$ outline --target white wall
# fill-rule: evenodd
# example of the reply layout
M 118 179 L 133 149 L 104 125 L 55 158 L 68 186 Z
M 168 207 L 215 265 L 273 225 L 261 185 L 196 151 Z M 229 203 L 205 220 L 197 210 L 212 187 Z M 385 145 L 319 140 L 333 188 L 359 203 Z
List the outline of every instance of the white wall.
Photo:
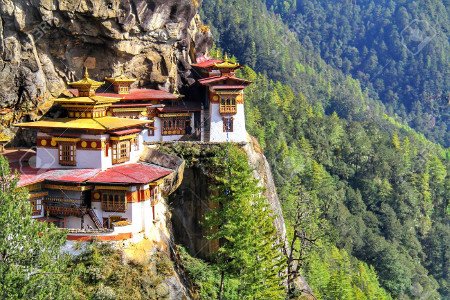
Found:
M 245 125 L 245 121 L 244 104 L 237 104 L 237 113 L 234 115 L 230 115 L 234 118 L 233 125 L 233 132 L 227 132 L 229 133 L 223 131 L 223 123 L 222 119 L 224 116 L 220 114 L 219 109 L 220 104 L 216 103 L 210 103 L 210 110 L 209 108 L 211 118 L 210 121 L 210 142 L 245 142 L 247 137 Z
M 108 152 L 108 156 L 106 156 L 104 149 L 96 150 L 85 150 L 81 148 L 76 148 L 76 158 L 77 166 L 61 166 L 59 163 L 58 149 L 56 148 L 37 147 L 36 156 L 37 154 L 36 163 L 36 167 L 44 169 L 53 168 L 62 168 L 69 169 L 73 168 L 90 169 L 99 169 L 106 170 L 112 166 L 112 148 L 110 144 Z M 131 145 L 130 160 L 129 162 L 137 162 L 139 159 L 144 149 L 143 140 L 144 142 L 143 134 L 138 135 L 139 141 L 139 149 L 136 151 L 134 144 Z M 93 140 L 92 139 L 104 141 L 109 140 L 109 135 L 82 135 L 81 139 Z M 47 136 L 44 134 L 39 134 L 39 136 Z
M 180 140 L 183 136 L 184 135 L 162 135 L 162 118 L 156 117 L 154 119 L 154 125 L 155 129 L 154 136 L 148 136 L 148 129 L 143 130 L 141 134 L 142 137 L 144 142 L 163 142 L 176 141 Z M 191 116 L 191 121 L 192 133 L 194 133 L 194 113 L 192 113 Z

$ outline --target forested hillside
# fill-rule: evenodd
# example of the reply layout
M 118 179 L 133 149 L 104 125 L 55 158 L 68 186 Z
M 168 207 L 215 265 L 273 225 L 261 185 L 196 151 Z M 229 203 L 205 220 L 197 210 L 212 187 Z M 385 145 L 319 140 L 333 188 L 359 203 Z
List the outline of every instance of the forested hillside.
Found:
M 284 208 L 290 238 L 301 236 L 294 246 L 301 260 L 301 271 L 320 299 L 380 299 L 390 297 L 381 291 L 371 295 L 360 290 L 361 279 L 351 275 L 358 267 L 357 258 L 374 267 L 377 274 L 369 276 L 375 286 L 377 275 L 381 285 L 393 298 L 408 299 L 446 299 L 449 295 L 448 273 L 450 256 L 450 229 L 448 221 L 449 170 L 450 166 L 448 150 L 430 142 L 410 128 L 387 116 L 383 105 L 372 97 L 372 92 L 362 89 L 358 81 L 326 64 L 314 51 L 304 48 L 277 16 L 267 11 L 265 5 L 258 0 L 234 1 L 221 1 L 205 0 L 203 4 L 203 14 L 206 22 L 211 25 L 219 46 L 256 70 L 244 69 L 241 75 L 255 82 L 247 92 L 246 109 L 248 131 L 258 138 L 273 168 L 278 189 Z
M 379 97 L 387 106 L 390 112 L 395 112 L 416 129 L 426 134 L 428 138 L 449 145 L 450 140 L 449 78 L 449 57 L 450 49 L 448 38 L 450 26 L 448 2 L 439 0 L 429 1 L 412 1 L 372 0 L 355 1 L 311 0 L 302 1 L 290 0 L 266 0 L 267 6 L 280 15 L 283 19 L 296 34 L 303 45 L 309 49 L 321 54 L 322 58 L 334 67 L 357 78 L 375 97 Z

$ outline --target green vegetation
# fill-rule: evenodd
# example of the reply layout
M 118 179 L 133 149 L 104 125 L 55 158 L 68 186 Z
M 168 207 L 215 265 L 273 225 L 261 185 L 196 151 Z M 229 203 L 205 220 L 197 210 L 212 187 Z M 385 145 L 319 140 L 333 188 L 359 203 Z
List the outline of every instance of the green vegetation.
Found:
M 332 66 L 360 80 L 363 85 L 373 95 L 380 98 L 387 106 L 391 114 L 395 112 L 416 129 L 424 133 L 432 139 L 450 146 L 450 110 L 448 104 L 449 70 L 450 64 L 448 34 L 450 27 L 448 4 L 441 0 L 427 1 L 379 1 L 369 0 L 346 2 L 327 0 L 308 0 L 304 1 L 284 0 L 265 0 L 267 6 L 280 15 L 284 21 L 297 35 L 302 44 L 310 50 L 320 53 L 322 58 Z M 414 29 L 418 30 L 414 36 Z
M 71 275 L 67 268 L 67 258 L 61 253 L 60 248 L 65 242 L 65 233 L 56 228 L 52 225 L 32 219 L 32 209 L 28 200 L 28 194 L 26 190 L 17 188 L 18 177 L 10 171 L 8 161 L 0 155 L 0 280 L 0 298 L 5 300 L 26 299 L 65 299 L 70 298 L 69 285 Z
M 385 300 L 392 299 L 390 295 L 383 289 L 379 286 L 377 275 L 374 269 L 359 261 L 349 256 L 345 250 L 340 250 L 334 246 L 328 247 L 323 247 L 319 245 L 318 250 L 314 251 L 308 260 L 308 264 L 305 270 L 305 274 L 308 278 L 308 282 L 312 287 L 317 292 L 315 296 L 319 299 L 327 299 L 331 300 L 338 299 L 370 299 Z
M 157 252 L 146 259 L 145 249 L 141 249 L 139 253 L 140 260 L 126 260 L 123 252 L 113 248 L 110 244 L 104 243 L 93 243 L 88 245 L 81 255 L 75 257 L 71 265 L 71 271 L 77 274 L 72 283 L 72 287 L 75 299 L 110 300 L 122 300 L 131 299 L 135 300 L 144 299 L 170 299 L 169 294 L 169 286 L 167 283 L 170 277 L 175 275 L 172 261 L 165 253 Z
M 249 68 L 242 70 L 241 75 L 255 82 L 248 90 L 246 100 L 247 130 L 258 138 L 273 169 L 277 187 L 283 206 L 295 258 L 300 259 L 300 268 L 308 281 L 310 265 L 320 242 L 322 251 L 332 252 L 333 248 L 328 242 L 349 254 L 352 262 L 355 257 L 373 267 L 377 273 L 381 286 L 395 298 L 406 299 L 435 299 L 449 297 L 449 281 L 448 277 L 450 228 L 448 221 L 449 211 L 449 151 L 431 142 L 392 116 L 387 116 L 384 106 L 374 99 L 375 95 L 370 87 L 363 90 L 358 81 L 326 64 L 313 50 L 305 49 L 277 16 L 267 10 L 259 0 L 231 1 L 205 1 L 203 3 L 203 15 L 219 42 L 218 46 L 235 55 L 239 61 L 254 67 L 259 74 Z M 322 299 L 330 290 L 323 285 L 312 284 Z M 327 264 L 323 267 L 332 275 L 335 264 Z M 212 55 L 221 55 L 221 50 L 214 50 Z M 438 133 L 435 138 L 449 139 Z M 295 267 L 290 263 L 290 269 L 295 271 Z
M 206 214 L 205 223 L 210 233 L 207 238 L 220 241 L 219 248 L 215 254 L 215 261 L 221 273 L 221 281 L 226 277 L 233 277 L 239 280 L 237 293 L 238 299 L 285 299 L 285 293 L 281 275 L 285 266 L 282 251 L 282 244 L 278 240 L 277 234 L 267 201 L 264 197 L 256 179 L 253 177 L 246 154 L 241 149 L 228 145 L 225 149 L 216 154 L 213 159 L 213 163 L 216 167 L 214 173 L 216 183 L 213 190 L 212 209 Z
M 237 57 L 241 63 L 248 65 L 258 72 L 267 74 L 269 78 L 287 84 L 296 92 L 302 92 L 310 102 L 320 102 L 328 114 L 335 111 L 343 118 L 366 120 L 380 124 L 384 108 L 376 99 L 381 99 L 387 106 L 390 114 L 398 114 L 399 118 L 432 139 L 447 145 L 450 140 L 448 93 L 449 45 L 445 34 L 448 30 L 448 13 L 441 1 L 413 1 L 405 2 L 383 1 L 382 5 L 369 1 L 350 2 L 309 0 L 300 2 L 296 1 L 261 0 L 225 1 L 204 0 L 202 6 L 202 12 L 205 20 L 212 29 L 213 33 L 221 48 Z M 427 21 L 438 32 L 418 55 L 412 55 L 402 43 L 401 31 L 416 18 Z M 265 3 L 283 16 L 283 20 L 273 12 L 268 12 Z M 363 90 L 358 80 L 352 79 L 350 75 L 362 82 Z
M 245 152 L 237 146 L 230 144 L 226 144 L 210 146 L 194 145 L 178 143 L 166 148 L 162 147 L 158 150 L 174 153 L 185 159 L 189 167 L 201 168 L 204 174 L 208 176 L 208 199 L 210 208 L 202 221 L 207 233 L 207 237 L 217 250 L 210 258 L 209 263 L 189 257 L 186 252 L 183 256 L 183 264 L 198 291 L 201 299 L 285 299 L 286 292 L 282 282 L 286 265 L 283 253 L 283 246 L 277 235 L 273 217 L 258 181 L 254 178 Z
M 272 166 L 279 193 L 291 233 L 296 229 L 298 211 L 302 212 L 303 223 L 309 224 L 306 232 L 310 240 L 315 239 L 329 241 L 361 260 L 373 265 L 378 274 L 381 285 L 395 297 L 415 299 L 425 296 L 429 299 L 438 298 L 436 279 L 440 284 L 439 290 L 443 296 L 448 295 L 448 281 L 446 268 L 449 262 L 448 252 L 449 230 L 448 221 L 449 169 L 448 153 L 441 148 L 426 141 L 419 135 L 389 123 L 382 128 L 370 122 L 342 120 L 336 113 L 326 116 L 320 104 L 309 104 L 301 93 L 296 95 L 288 86 L 268 80 L 265 75 L 259 75 L 246 67 L 241 74 L 254 82 L 247 94 L 246 105 L 248 130 L 259 139 Z M 301 254 L 306 271 L 311 262 L 309 258 L 316 250 L 306 245 L 310 250 Z M 319 284 L 318 295 L 326 293 Z

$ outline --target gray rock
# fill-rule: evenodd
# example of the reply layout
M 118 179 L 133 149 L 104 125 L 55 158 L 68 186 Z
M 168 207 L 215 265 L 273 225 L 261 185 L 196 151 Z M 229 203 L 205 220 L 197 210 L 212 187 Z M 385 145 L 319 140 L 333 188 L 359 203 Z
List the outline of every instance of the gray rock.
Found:
M 83 66 L 90 68 L 90 76 L 101 81 L 104 77 L 123 73 L 138 79 L 134 87 L 164 88 L 173 91 L 184 83 L 193 82 L 184 77 L 195 54 L 200 55 L 206 52 L 212 41 L 210 32 L 204 32 L 200 19 L 197 15 L 199 1 L 185 0 L 84 0 L 79 1 L 63 0 L 0 0 L 0 108 L 17 108 L 15 119 L 19 120 L 30 114 L 39 116 L 46 112 L 48 98 L 57 96 L 67 87 L 66 82 L 78 79 L 82 76 Z

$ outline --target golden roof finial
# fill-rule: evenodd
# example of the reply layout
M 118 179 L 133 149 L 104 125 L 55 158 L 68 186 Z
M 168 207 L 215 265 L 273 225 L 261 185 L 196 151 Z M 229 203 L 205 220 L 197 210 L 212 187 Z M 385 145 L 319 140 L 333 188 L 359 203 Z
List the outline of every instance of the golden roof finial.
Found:
M 84 67 L 85 71 L 84 69 L 84 78 L 87 79 L 89 78 L 88 69 L 87 67 Z
M 69 82 L 68 85 L 69 85 L 77 89 L 78 89 L 79 95 L 80 96 L 86 97 L 94 96 L 95 94 L 95 90 L 105 83 L 104 82 L 100 82 L 93 80 L 89 78 L 88 69 L 89 68 L 85 67 L 83 80 L 82 78 L 81 80 L 74 82 Z
M 224 61 L 227 62 L 229 61 L 228 56 L 228 55 L 226 52 L 224 56 Z

